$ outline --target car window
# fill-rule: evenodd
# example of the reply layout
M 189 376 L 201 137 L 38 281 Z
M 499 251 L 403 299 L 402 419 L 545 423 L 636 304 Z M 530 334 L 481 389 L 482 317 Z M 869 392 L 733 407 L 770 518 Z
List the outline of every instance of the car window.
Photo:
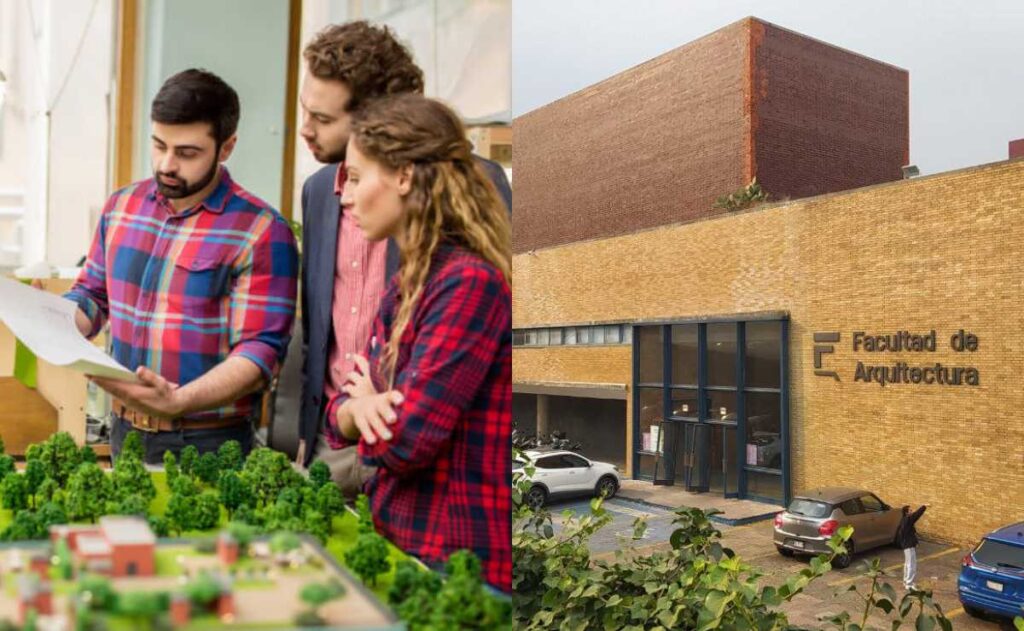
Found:
M 993 567 L 1003 567 L 1009 569 L 1024 569 L 1024 547 L 1016 546 L 1001 542 L 987 539 L 983 539 L 980 545 L 974 552 L 974 557 L 981 563 Z
M 869 494 L 860 497 L 860 502 L 865 512 L 883 512 L 883 504 L 876 496 Z
M 525 463 L 524 461 L 513 458 L 512 461 L 512 466 L 513 470 L 523 468 L 525 467 Z
M 860 514 L 865 511 L 858 500 L 854 498 L 843 502 L 839 506 L 845 515 L 852 516 Z
M 537 468 L 550 469 L 560 469 L 565 468 L 562 458 L 559 456 L 547 456 L 536 460 L 536 464 Z
M 793 514 L 818 518 L 828 516 L 832 511 L 832 506 L 823 502 L 805 499 L 794 499 L 790 504 L 788 508 L 788 512 Z
M 587 467 L 588 463 L 582 458 L 578 456 L 570 454 L 563 454 L 562 457 L 566 467 L 572 468 Z

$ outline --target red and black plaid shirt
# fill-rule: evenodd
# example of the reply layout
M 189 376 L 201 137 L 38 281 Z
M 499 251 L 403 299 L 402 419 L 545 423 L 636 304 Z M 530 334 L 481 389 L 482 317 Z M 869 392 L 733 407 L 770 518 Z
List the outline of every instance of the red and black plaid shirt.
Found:
M 496 268 L 462 249 L 442 246 L 432 261 L 432 269 L 410 323 L 402 337 L 396 366 L 395 387 L 406 399 L 398 409 L 392 439 L 371 445 L 361 440 L 358 447 L 365 463 L 381 467 L 367 485 L 377 529 L 402 549 L 428 562 L 441 562 L 457 550 L 468 548 L 481 558 L 485 580 L 502 591 L 511 592 L 511 292 L 507 281 Z M 381 377 L 380 354 L 397 311 L 395 281 L 384 296 L 367 351 L 378 392 L 387 386 Z M 345 395 L 334 398 L 326 408 L 332 423 Z

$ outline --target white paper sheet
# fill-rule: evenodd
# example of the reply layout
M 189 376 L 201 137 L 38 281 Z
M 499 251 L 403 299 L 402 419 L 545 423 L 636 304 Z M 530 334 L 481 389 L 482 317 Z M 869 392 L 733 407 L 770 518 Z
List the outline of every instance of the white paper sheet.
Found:
M 10 279 L 0 278 L 0 318 L 17 338 L 40 358 L 52 364 L 65 367 L 90 375 L 135 382 L 137 378 L 135 374 L 87 340 L 81 335 L 75 323 L 76 304 L 69 300 Z

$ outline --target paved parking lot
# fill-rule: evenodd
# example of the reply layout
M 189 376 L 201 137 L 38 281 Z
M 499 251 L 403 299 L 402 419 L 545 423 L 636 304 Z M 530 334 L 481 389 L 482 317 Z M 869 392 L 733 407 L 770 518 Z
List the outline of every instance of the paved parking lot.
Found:
M 854 594 L 847 591 L 850 585 L 868 585 L 868 580 L 860 578 L 863 561 L 878 555 L 884 568 L 891 576 L 890 582 L 902 597 L 901 583 L 903 554 L 901 550 L 885 547 L 859 555 L 849 568 L 832 572 L 814 583 L 802 594 L 784 607 L 792 623 L 809 628 L 819 627 L 818 615 L 843 610 L 860 611 L 863 605 Z M 934 597 L 953 622 L 955 629 L 969 631 L 1012 631 L 1014 625 L 1009 621 L 975 619 L 965 613 L 956 597 L 956 583 L 961 560 L 968 550 L 938 543 L 922 542 L 918 549 L 919 568 L 918 585 L 932 590 Z M 649 527 L 644 539 L 634 545 L 634 552 L 640 554 L 666 547 L 671 530 L 672 513 L 669 509 L 631 501 L 627 498 L 616 497 L 604 504 L 612 516 L 612 523 L 591 540 L 591 551 L 597 557 L 609 557 L 630 539 L 634 518 L 646 515 Z M 772 542 L 772 525 L 769 520 L 743 526 L 720 526 L 724 544 L 765 574 L 764 580 L 777 585 L 807 565 L 807 558 L 786 558 L 777 553 Z M 564 510 L 576 515 L 589 513 L 589 499 L 556 502 L 549 506 L 557 529 L 563 520 Z M 873 621 L 874 625 L 887 628 L 889 624 L 880 618 Z

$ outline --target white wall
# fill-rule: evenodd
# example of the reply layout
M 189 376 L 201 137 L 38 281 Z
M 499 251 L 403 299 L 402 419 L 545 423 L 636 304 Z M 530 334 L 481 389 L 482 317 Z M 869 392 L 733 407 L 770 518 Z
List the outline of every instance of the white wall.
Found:
M 1 122 L 3 130 L 0 151 L 0 190 L 20 190 L 25 213 L 21 233 L 21 260 L 0 260 L 9 265 L 25 264 L 46 260 L 58 265 L 74 264 L 88 250 L 95 218 L 107 195 L 109 118 L 108 99 L 112 77 L 115 0 L 0 0 L 0 65 L 10 82 Z M 0 245 L 13 234 L 0 230 Z

